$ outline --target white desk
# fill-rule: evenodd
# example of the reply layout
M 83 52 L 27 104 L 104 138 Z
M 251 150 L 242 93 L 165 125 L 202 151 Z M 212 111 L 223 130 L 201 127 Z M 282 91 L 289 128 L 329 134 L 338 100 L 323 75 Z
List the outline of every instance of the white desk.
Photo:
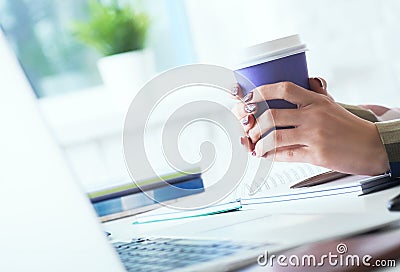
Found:
M 380 218 L 376 220 L 377 225 L 381 221 L 400 219 L 400 213 L 393 212 L 389 212 L 386 207 L 387 201 L 393 197 L 400 193 L 400 186 L 387 190 L 364 196 L 357 196 L 353 194 L 341 195 L 276 203 L 246 207 L 241 211 L 231 213 L 195 218 L 183 219 L 153 223 L 133 225 L 133 218 L 131 217 L 104 223 L 104 228 L 112 234 L 113 240 L 120 240 L 127 241 L 134 237 L 187 235 L 191 237 L 208 238 L 221 238 L 226 239 L 235 238 L 239 235 L 248 240 L 256 240 L 258 235 L 269 235 L 271 229 L 275 227 L 275 234 L 272 238 L 282 239 L 286 236 L 293 240 L 294 235 L 303 236 L 307 232 L 303 230 L 299 230 L 298 226 L 305 220 L 303 214 L 309 215 L 309 217 L 317 216 L 321 214 L 348 214 L 349 219 L 357 214 L 361 214 L 369 218 Z M 327 238 L 341 229 L 347 222 L 333 222 L 330 229 L 320 229 L 316 225 L 311 235 L 322 239 Z M 222 227 L 220 232 L 216 231 L 221 222 L 230 222 L 234 223 L 247 221 L 253 220 L 252 228 L 244 227 L 239 224 L 227 234 Z M 294 221 L 286 222 L 284 220 L 277 223 L 269 219 L 271 215 L 300 214 L 298 221 L 294 216 Z M 282 229 L 282 237 L 276 237 L 276 228 Z M 361 227 L 365 222 L 360 221 L 359 223 Z M 211 232 L 212 236 L 208 236 Z

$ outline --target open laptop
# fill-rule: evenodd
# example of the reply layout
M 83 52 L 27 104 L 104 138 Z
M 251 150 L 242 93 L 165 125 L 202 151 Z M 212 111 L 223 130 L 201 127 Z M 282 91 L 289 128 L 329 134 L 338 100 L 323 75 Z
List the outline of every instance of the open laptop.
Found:
M 143 271 L 181 270 L 185 271 L 208 270 L 213 271 L 235 269 L 248 263 L 256 261 L 256 257 L 267 249 L 273 252 L 305 242 L 322 239 L 326 237 L 360 231 L 396 219 L 377 216 L 366 220 L 370 215 L 307 216 L 295 215 L 266 215 L 256 211 L 238 214 L 229 214 L 201 219 L 167 227 L 161 230 L 146 232 L 147 226 L 143 225 L 140 232 L 135 233 L 157 235 L 161 238 L 150 239 L 133 236 L 123 243 L 110 244 L 90 202 L 81 188 L 75 182 L 59 148 L 42 118 L 30 86 L 22 70 L 7 44 L 5 37 L 0 31 L 0 121 L 1 127 L 0 138 L 1 186 L 0 192 L 1 228 L 0 271 Z M 341 221 L 349 224 L 339 224 L 335 230 L 329 230 L 333 224 Z M 148 261 L 148 251 L 153 250 L 153 261 Z M 132 228 L 132 224 L 127 221 L 120 228 Z M 293 233 L 293 223 L 297 223 L 298 233 Z M 242 230 L 250 230 L 241 235 L 237 235 Z M 268 223 L 270 228 L 258 227 Z M 303 235 L 301 230 L 307 230 L 308 235 Z M 126 229 L 125 233 L 133 233 Z

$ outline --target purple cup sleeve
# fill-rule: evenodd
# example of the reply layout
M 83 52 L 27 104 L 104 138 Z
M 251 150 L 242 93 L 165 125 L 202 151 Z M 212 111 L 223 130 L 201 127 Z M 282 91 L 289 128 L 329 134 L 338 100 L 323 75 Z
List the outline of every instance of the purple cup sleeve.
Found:
M 304 52 L 259 64 L 239 69 L 235 71 L 235 76 L 242 89 L 243 96 L 255 88 L 263 85 L 286 81 L 294 83 L 306 89 L 309 89 L 307 62 L 306 61 L 306 56 Z M 268 108 L 296 108 L 296 105 L 281 99 L 276 99 L 272 100 L 268 100 L 267 103 L 262 102 L 258 104 L 258 109 L 255 117 L 257 117 Z

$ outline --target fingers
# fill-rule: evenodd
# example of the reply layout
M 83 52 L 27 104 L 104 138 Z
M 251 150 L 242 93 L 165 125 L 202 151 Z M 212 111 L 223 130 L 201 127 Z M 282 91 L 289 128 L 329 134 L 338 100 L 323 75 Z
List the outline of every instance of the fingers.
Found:
M 295 127 L 300 126 L 302 117 L 300 109 L 270 109 L 265 111 L 262 115 L 258 117 L 254 126 L 250 127 L 246 132 L 254 143 L 260 139 L 263 134 L 277 127 L 288 127 L 293 126 Z
M 278 83 L 265 85 L 258 87 L 247 95 L 252 96 L 248 99 L 248 103 L 260 102 L 262 101 L 276 99 L 282 99 L 292 103 L 298 105 L 298 107 L 302 107 L 312 103 L 315 97 L 315 93 L 309 91 L 293 83 L 289 82 L 280 82 Z
M 232 110 L 232 111 L 238 119 L 242 119 L 251 114 L 254 114 L 257 110 L 257 104 L 253 103 L 248 103 L 251 96 L 247 95 L 242 99 L 242 97 L 241 99 L 243 93 L 241 88 L 239 84 L 235 84 L 232 88 L 231 91 L 232 95 L 237 99 L 241 101 L 242 102 L 237 103 Z M 243 122 L 246 123 L 246 120 L 243 120 Z
M 269 159 L 270 158 L 274 158 L 274 161 L 281 162 L 309 162 L 310 153 L 309 148 L 310 147 L 299 145 L 294 145 L 296 146 L 284 147 L 286 148 L 281 148 L 268 152 L 264 157 Z
M 236 104 L 232 110 L 235 115 L 241 122 L 245 131 L 250 136 L 245 138 L 241 138 L 241 142 L 249 152 L 253 150 L 253 155 L 260 157 L 273 151 L 277 157 L 283 159 L 286 155 L 286 161 L 295 160 L 300 160 L 292 154 L 298 154 L 307 149 L 298 146 L 304 146 L 304 141 L 299 135 L 297 128 L 301 125 L 301 115 L 299 109 L 311 104 L 319 98 L 319 94 L 326 94 L 326 82 L 322 79 L 314 78 L 310 80 L 310 88 L 316 90 L 315 93 L 289 82 L 283 82 L 261 86 L 253 90 L 241 99 L 242 91 L 239 85 L 234 86 L 232 94 L 242 102 Z M 257 103 L 267 100 L 272 100 L 274 99 L 282 99 L 298 105 L 298 109 L 270 109 L 266 111 L 255 121 L 253 114 L 257 112 Z M 292 126 L 297 127 L 293 129 L 284 129 L 274 130 L 263 138 L 260 136 L 278 127 L 289 127 Z
M 255 146 L 250 139 L 251 138 L 245 137 L 241 137 L 240 142 L 241 140 L 241 144 L 245 147 L 246 151 L 251 152 L 254 150 L 254 146 Z
M 239 98 L 237 97 L 242 97 L 242 93 L 240 85 L 236 83 L 236 84 L 233 85 L 231 89 L 231 94 L 236 97 Z
M 238 120 L 242 119 L 246 116 L 253 114 L 257 111 L 257 104 L 253 103 L 247 104 L 240 102 L 239 101 L 232 109 L 232 111 Z
M 243 91 L 240 85 L 241 84 L 236 83 L 232 86 L 231 91 L 232 96 L 238 100 L 242 100 L 243 96 L 244 96 Z
M 255 154 L 254 155 L 258 157 L 262 157 L 268 152 L 281 148 L 297 145 L 304 145 L 305 141 L 304 137 L 304 133 L 298 128 L 294 128 L 292 129 L 282 129 L 276 130 L 270 133 L 258 141 L 255 146 L 254 150 Z
M 265 85 L 258 87 L 250 92 L 241 99 L 239 96 L 243 93 L 240 87 L 237 83 L 233 88 L 233 94 L 243 102 L 237 104 L 232 110 L 238 119 L 242 119 L 249 114 L 254 114 L 257 110 L 257 104 L 255 103 L 266 101 L 264 100 L 282 99 L 297 105 L 300 108 L 312 103 L 316 99 L 315 94 L 291 82 L 280 82 L 278 83 Z M 309 80 L 311 89 L 318 93 L 328 95 L 326 89 L 326 81 L 320 78 L 313 78 Z
M 238 99 L 244 98 L 241 100 L 246 103 L 257 102 L 274 99 L 283 99 L 297 105 L 302 104 L 301 100 L 308 96 L 307 90 L 291 82 L 278 82 L 280 83 L 270 84 L 264 85 L 256 88 L 243 97 L 243 92 L 239 84 L 235 84 L 231 90 L 232 94 Z M 327 84 L 326 80 L 320 77 L 309 78 L 310 89 L 314 92 L 328 96 L 327 88 Z
M 245 117 L 240 120 L 246 134 L 248 134 L 249 130 L 255 126 L 256 120 L 254 116 L 252 115 L 246 115 Z

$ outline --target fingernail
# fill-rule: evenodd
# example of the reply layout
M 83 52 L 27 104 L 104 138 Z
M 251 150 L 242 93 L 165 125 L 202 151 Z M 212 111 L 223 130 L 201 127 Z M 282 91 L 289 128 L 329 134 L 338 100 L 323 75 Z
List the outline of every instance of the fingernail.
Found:
M 249 123 L 249 118 L 250 117 L 246 116 L 242 119 L 242 124 L 244 125 L 248 125 Z
M 317 80 L 321 88 L 322 87 L 323 88 L 324 87 L 323 82 L 320 78 L 316 77 L 312 78 L 316 80 Z
M 253 97 L 253 93 L 251 92 L 247 94 L 243 99 L 244 102 L 246 103 L 250 101 Z
M 237 96 L 239 93 L 239 87 L 237 84 L 233 86 L 231 90 L 232 95 Z
M 252 156 L 256 156 L 256 152 L 254 151 L 250 154 L 252 154 Z
M 245 105 L 245 108 L 244 108 L 247 113 L 254 113 L 252 112 L 256 111 L 257 107 L 256 104 L 253 103 Z

